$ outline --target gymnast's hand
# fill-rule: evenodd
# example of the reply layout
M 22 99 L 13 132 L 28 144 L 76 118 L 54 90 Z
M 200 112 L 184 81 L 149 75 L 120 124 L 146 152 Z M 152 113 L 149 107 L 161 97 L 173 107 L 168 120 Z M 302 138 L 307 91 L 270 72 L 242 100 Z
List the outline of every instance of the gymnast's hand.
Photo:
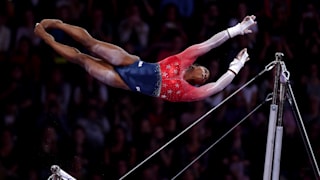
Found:
M 245 62 L 246 62 L 250 59 L 248 54 L 247 52 L 247 48 L 245 48 L 241 50 L 236 57 L 230 64 L 229 67 L 229 71 L 230 69 L 233 73 L 238 74 L 238 73 L 243 66 L 244 66 Z
M 230 38 L 232 38 L 238 35 L 242 35 L 250 33 L 252 33 L 252 30 L 249 28 L 251 27 L 257 23 L 255 20 L 257 18 L 253 15 L 249 16 L 247 16 L 243 19 L 241 23 L 239 23 L 236 25 L 232 27 L 227 29 L 227 30 L 229 34 Z
M 255 23 L 256 25 L 256 20 L 255 22 L 256 17 L 253 15 L 249 16 L 246 16 L 240 24 L 240 33 L 241 35 L 245 34 L 252 33 L 252 30 L 250 29 L 249 28 L 253 26 Z

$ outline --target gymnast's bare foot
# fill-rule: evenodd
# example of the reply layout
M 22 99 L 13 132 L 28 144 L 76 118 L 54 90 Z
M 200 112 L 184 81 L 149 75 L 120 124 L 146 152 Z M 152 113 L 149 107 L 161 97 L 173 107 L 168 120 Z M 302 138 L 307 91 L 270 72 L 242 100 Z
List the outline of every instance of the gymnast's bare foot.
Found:
M 47 42 L 49 41 L 53 41 L 54 39 L 54 37 L 45 31 L 45 30 L 41 24 L 37 23 L 35 26 L 34 33 L 45 41 Z
M 58 27 L 55 25 L 63 23 L 61 20 L 55 19 L 43 19 L 40 23 L 43 27 L 43 28 L 47 29 L 48 28 L 54 28 Z

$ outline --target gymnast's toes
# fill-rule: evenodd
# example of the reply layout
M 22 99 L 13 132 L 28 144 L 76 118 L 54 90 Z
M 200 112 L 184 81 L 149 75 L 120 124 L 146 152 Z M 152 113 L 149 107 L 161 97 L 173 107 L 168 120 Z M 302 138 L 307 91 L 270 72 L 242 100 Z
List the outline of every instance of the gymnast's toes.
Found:
M 43 19 L 40 23 L 45 29 L 48 28 L 55 28 L 55 25 L 59 23 L 64 23 L 60 20 L 56 19 Z

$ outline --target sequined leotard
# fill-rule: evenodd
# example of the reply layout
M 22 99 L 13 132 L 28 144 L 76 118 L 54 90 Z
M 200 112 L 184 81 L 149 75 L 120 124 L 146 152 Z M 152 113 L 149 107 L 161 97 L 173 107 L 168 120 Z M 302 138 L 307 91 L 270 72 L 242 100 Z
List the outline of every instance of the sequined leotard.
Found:
M 193 89 L 197 88 L 191 85 L 183 79 L 183 73 L 191 64 L 190 62 L 190 64 L 185 61 L 186 63 L 182 63 L 182 61 L 176 56 L 171 56 L 159 62 L 161 74 L 161 80 L 162 78 L 159 97 L 163 99 L 175 102 L 180 101 L 189 101 L 185 99 L 184 100 L 184 95 L 192 89 Z
M 193 92 L 192 96 L 197 97 L 200 92 L 198 88 L 191 85 L 183 79 L 183 74 L 186 69 L 190 66 L 193 61 L 188 63 L 188 61 L 182 61 L 176 56 L 171 56 L 157 63 L 151 63 L 145 62 L 140 60 L 133 64 L 128 66 L 118 67 L 115 68 L 116 70 L 132 91 L 136 91 L 150 96 L 159 97 L 166 100 L 174 102 L 183 101 L 191 101 L 192 99 L 188 94 L 188 92 Z
M 226 41 L 229 37 L 228 33 L 226 31 L 222 31 L 207 41 L 203 43 L 189 47 L 186 50 L 179 54 L 168 57 L 156 63 L 150 63 L 139 60 L 131 65 L 127 66 L 115 67 L 115 69 L 132 91 L 140 92 L 147 95 L 161 98 L 168 101 L 177 102 L 184 102 L 200 100 L 222 90 L 224 88 L 230 83 L 235 76 L 232 72 L 228 71 L 224 74 L 215 82 L 211 82 L 198 87 L 190 85 L 184 78 L 185 71 L 192 65 L 198 56 L 221 44 Z

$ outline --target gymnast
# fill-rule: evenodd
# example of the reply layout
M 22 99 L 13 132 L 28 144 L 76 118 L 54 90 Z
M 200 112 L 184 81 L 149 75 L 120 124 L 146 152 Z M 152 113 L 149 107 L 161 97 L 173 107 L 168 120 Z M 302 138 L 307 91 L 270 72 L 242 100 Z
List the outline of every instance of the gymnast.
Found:
M 229 65 L 228 70 L 215 82 L 205 83 L 209 77 L 209 70 L 203 66 L 195 65 L 194 63 L 198 57 L 217 47 L 229 39 L 238 35 L 242 35 L 253 32 L 249 29 L 256 23 L 254 15 L 244 17 L 241 23 L 217 33 L 207 40 L 201 43 L 192 45 L 181 52 L 154 63 L 145 62 L 137 56 L 130 54 L 120 47 L 112 44 L 95 39 L 83 28 L 65 23 L 58 19 L 44 19 L 39 23 L 36 24 L 34 32 L 38 36 L 55 51 L 67 60 L 82 67 L 93 77 L 109 86 L 141 93 L 149 96 L 158 97 L 171 102 L 188 102 L 201 100 L 205 98 L 221 91 L 233 80 L 249 58 L 246 48 L 242 49 Z M 94 56 L 82 53 L 75 48 L 55 41 L 54 37 L 45 30 L 50 28 L 59 29 L 65 32 L 90 51 Z

